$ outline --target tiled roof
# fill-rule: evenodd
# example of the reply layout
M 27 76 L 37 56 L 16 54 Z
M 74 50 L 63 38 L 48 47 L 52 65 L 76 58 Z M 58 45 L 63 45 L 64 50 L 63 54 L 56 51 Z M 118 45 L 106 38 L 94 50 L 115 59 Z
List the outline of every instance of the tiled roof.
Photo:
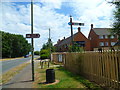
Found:
M 71 36 L 67 38 L 62 40 L 59 42 L 57 42 L 59 43 L 55 45 L 57 46 L 62 46 L 60 45 L 70 44 L 71 42 Z M 72 36 L 74 37 L 77 33 Z
M 108 30 L 111 28 L 93 28 L 94 32 L 98 35 L 110 35 L 110 31 Z

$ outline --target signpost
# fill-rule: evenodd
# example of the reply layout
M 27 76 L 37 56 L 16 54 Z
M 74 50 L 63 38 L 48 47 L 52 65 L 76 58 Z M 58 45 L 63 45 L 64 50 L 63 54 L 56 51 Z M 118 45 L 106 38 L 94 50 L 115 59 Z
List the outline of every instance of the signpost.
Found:
M 34 49 L 33 38 L 39 38 L 40 36 L 40 34 L 33 34 L 33 30 L 33 27 L 30 28 L 32 28 L 31 30 L 32 30 L 31 34 L 26 34 L 26 38 L 31 38 L 32 46 L 32 51 L 31 49 L 32 53 L 32 79 L 34 82 Z M 31 25 L 33 26 L 33 24 Z
M 71 40 L 73 46 L 73 33 L 72 22 L 72 16 L 70 14 L 70 20 L 71 32 Z
M 67 24 L 71 26 L 71 41 L 73 46 L 73 30 L 72 25 L 75 25 L 84 26 L 84 23 L 82 23 L 72 22 L 72 16 L 70 14 L 70 22 Z
M 34 42 L 33 38 L 31 38 L 31 42 L 32 48 L 33 48 L 31 52 L 32 56 L 32 64 L 31 62 L 32 68 L 32 81 L 34 81 Z M 31 0 L 31 34 L 33 34 L 33 0 Z M 30 36 L 29 34 L 28 36 Z
M 40 36 L 40 34 L 33 34 L 33 0 L 31 0 L 31 34 L 26 34 L 26 38 L 31 38 L 31 42 L 32 48 L 31 52 L 32 56 L 32 62 L 31 60 L 32 64 L 31 62 L 32 68 L 32 81 L 34 81 L 34 42 L 33 38 L 39 38 Z

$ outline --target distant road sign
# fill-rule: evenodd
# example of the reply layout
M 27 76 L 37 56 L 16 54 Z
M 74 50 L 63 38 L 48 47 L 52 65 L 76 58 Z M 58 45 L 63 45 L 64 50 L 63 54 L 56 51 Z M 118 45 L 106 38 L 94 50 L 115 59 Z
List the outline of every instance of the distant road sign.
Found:
M 40 34 L 26 34 L 26 38 L 39 38 L 40 36 Z
M 77 25 L 84 26 L 84 23 L 80 23 L 74 22 L 70 23 L 72 22 L 67 23 L 70 25 Z

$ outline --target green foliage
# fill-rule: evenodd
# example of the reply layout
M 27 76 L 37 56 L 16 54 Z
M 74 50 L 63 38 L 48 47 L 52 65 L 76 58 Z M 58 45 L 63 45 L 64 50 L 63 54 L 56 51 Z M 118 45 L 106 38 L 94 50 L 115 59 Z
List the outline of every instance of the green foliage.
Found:
M 2 56 L 3 58 L 16 57 L 20 57 L 25 55 L 28 54 L 31 48 L 31 46 L 25 38 L 21 35 L 17 35 L 8 33 L 1 31 L 0 32 L 1 34 L 2 32 Z
M 49 53 L 48 49 L 44 49 L 40 51 L 40 54 L 44 54 Z
M 35 55 L 39 55 L 41 53 L 39 51 L 35 51 L 34 54 Z
M 120 41 L 120 1 L 118 2 L 112 3 L 116 6 L 116 10 L 114 12 L 114 22 L 112 26 L 113 26 L 113 29 L 111 29 L 112 34 L 117 34 Z
M 71 52 L 83 52 L 84 50 L 81 46 L 80 48 L 76 42 L 73 46 L 69 45 L 71 46 L 68 46 L 68 51 Z
M 50 57 L 46 54 L 42 54 L 41 57 L 41 59 L 48 59 Z
M 44 49 L 40 51 L 40 58 L 43 59 L 48 59 L 50 56 L 49 49 Z
M 54 47 L 52 42 L 51 39 L 48 39 L 48 42 L 44 44 L 43 45 L 41 49 L 40 54 L 41 59 L 45 59 L 50 58 L 50 52 L 54 52 L 55 51 L 55 47 Z
M 42 50 L 47 49 L 51 49 L 51 52 L 54 52 L 55 51 L 55 47 L 54 47 L 52 42 L 51 39 L 48 39 L 48 42 L 44 44 L 43 45 L 41 49 Z

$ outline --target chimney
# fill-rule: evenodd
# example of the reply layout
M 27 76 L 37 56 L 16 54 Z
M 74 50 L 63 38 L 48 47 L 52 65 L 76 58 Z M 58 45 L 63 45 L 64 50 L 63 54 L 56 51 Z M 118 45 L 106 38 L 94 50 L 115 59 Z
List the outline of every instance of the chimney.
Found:
M 60 41 L 60 39 L 58 39 L 57 43 L 61 42 Z
M 93 24 L 91 24 L 91 29 L 93 29 Z
M 78 32 L 81 32 L 81 28 L 79 26 L 78 28 Z
M 65 37 L 64 38 L 65 40 Z

